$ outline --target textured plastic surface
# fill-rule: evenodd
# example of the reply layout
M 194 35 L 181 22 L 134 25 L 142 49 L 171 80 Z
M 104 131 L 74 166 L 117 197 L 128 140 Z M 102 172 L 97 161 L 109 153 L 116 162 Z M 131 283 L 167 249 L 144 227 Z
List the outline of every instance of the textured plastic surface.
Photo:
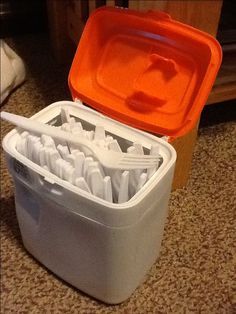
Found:
M 213 84 L 221 62 L 222 55 L 220 46 L 216 40 L 209 35 L 191 27 L 173 20 L 166 14 L 159 12 L 149 12 L 145 13 L 119 8 L 104 7 L 95 11 L 90 17 L 84 29 L 69 75 L 69 84 L 73 98 L 80 99 L 94 108 L 117 120 L 143 130 L 173 137 L 181 136 L 188 132 L 195 124 L 207 99 Z
M 69 107 L 71 115 L 79 117 L 85 122 L 92 125 L 101 124 L 111 133 L 130 141 L 139 141 L 147 148 L 158 143 L 164 161 L 158 170 L 143 188 L 128 202 L 121 204 L 112 204 L 73 186 L 42 168 L 17 152 L 15 147 L 18 136 L 16 130 L 11 131 L 3 140 L 3 147 L 5 152 L 9 170 L 14 180 L 15 188 L 15 200 L 17 216 L 24 244 L 28 251 L 53 272 L 74 286 L 98 299 L 108 303 L 119 303 L 128 298 L 134 290 L 144 279 L 145 275 L 158 256 L 162 239 L 176 156 L 173 147 L 161 139 L 141 131 L 136 130 L 102 115 L 78 103 L 66 101 L 52 104 L 32 117 L 38 121 L 56 123 L 62 107 Z

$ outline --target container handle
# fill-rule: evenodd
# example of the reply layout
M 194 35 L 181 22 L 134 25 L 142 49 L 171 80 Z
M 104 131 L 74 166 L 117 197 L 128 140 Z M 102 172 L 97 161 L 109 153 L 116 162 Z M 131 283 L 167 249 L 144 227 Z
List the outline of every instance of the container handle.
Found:
M 148 17 L 156 20 L 170 20 L 171 18 L 171 16 L 167 13 L 163 11 L 160 11 L 148 10 L 146 14 Z
M 46 193 L 50 195 L 53 195 L 58 198 L 63 196 L 63 188 L 61 188 L 57 185 L 56 185 L 54 181 L 47 177 L 41 178 L 41 176 L 38 180 L 39 185 L 42 190 L 43 193 Z

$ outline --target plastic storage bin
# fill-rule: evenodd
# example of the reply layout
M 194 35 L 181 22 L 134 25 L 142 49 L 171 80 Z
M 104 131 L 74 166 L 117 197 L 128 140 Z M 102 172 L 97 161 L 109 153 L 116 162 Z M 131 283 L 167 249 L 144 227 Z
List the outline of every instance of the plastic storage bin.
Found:
M 144 278 L 145 274 L 158 257 L 163 233 L 176 157 L 175 151 L 170 144 L 158 137 L 137 129 L 142 129 L 171 137 L 177 137 L 187 132 L 194 124 L 202 108 L 213 83 L 221 61 L 221 51 L 216 41 L 209 36 L 190 27 L 174 21 L 162 13 L 143 13 L 115 8 L 103 8 L 95 11 L 87 23 L 70 71 L 69 82 L 74 102 L 67 101 L 57 102 L 47 107 L 31 118 L 54 125 L 60 123 L 59 112 L 62 107 L 69 107 L 71 115 L 89 125 L 103 124 L 108 132 L 122 139 L 125 146 L 128 141 L 140 141 L 148 150 L 152 144 L 158 144 L 163 161 L 159 169 L 135 196 L 124 204 L 112 204 L 78 189 L 37 165 L 16 151 L 17 131 L 13 130 L 4 138 L 3 145 L 9 170 L 14 180 L 16 210 L 23 241 L 27 250 L 43 264 L 60 277 L 79 289 L 98 299 L 108 303 L 118 303 L 127 299 Z M 102 113 L 89 108 L 76 99 L 80 99 Z
M 117 303 L 126 299 L 143 279 L 144 275 L 158 256 L 163 231 L 175 162 L 176 154 L 171 145 L 156 137 L 131 128 L 105 117 L 98 113 L 78 103 L 68 102 L 59 102 L 49 106 L 31 118 L 44 122 L 57 121 L 62 106 L 70 107 L 71 114 L 91 123 L 102 123 L 110 133 L 115 134 L 129 140 L 139 140 L 148 148 L 151 144 L 158 143 L 163 160 L 162 165 L 156 173 L 140 191 L 128 202 L 121 204 L 113 204 L 105 201 L 76 188 L 50 173 L 18 153 L 15 148 L 18 133 L 14 130 L 5 137 L 3 145 L 7 158 L 9 171 L 14 179 L 16 211 L 24 244 L 28 251 L 47 267 L 68 282 L 85 292 L 99 299 L 109 303 Z

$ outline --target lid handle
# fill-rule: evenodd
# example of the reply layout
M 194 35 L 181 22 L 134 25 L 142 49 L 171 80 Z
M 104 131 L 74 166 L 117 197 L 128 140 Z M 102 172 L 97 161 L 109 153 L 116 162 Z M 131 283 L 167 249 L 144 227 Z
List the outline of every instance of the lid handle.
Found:
M 148 17 L 156 20 L 164 19 L 169 20 L 171 19 L 171 16 L 165 12 L 161 11 L 148 10 L 146 14 L 147 14 Z

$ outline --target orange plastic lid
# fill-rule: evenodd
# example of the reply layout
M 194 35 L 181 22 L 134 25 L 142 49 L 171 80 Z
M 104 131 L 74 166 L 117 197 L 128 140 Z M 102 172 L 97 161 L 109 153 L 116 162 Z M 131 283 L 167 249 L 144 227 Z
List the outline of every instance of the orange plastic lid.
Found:
M 76 53 L 73 61 L 69 76 L 69 84 L 73 99 L 78 98 L 90 106 L 110 117 L 137 128 L 153 133 L 167 135 L 174 138 L 183 135 L 193 128 L 206 102 L 221 63 L 222 54 L 220 45 L 214 38 L 207 34 L 189 26 L 173 20 L 166 13 L 150 11 L 146 13 L 120 8 L 103 7 L 96 10 L 90 17 L 86 24 Z

